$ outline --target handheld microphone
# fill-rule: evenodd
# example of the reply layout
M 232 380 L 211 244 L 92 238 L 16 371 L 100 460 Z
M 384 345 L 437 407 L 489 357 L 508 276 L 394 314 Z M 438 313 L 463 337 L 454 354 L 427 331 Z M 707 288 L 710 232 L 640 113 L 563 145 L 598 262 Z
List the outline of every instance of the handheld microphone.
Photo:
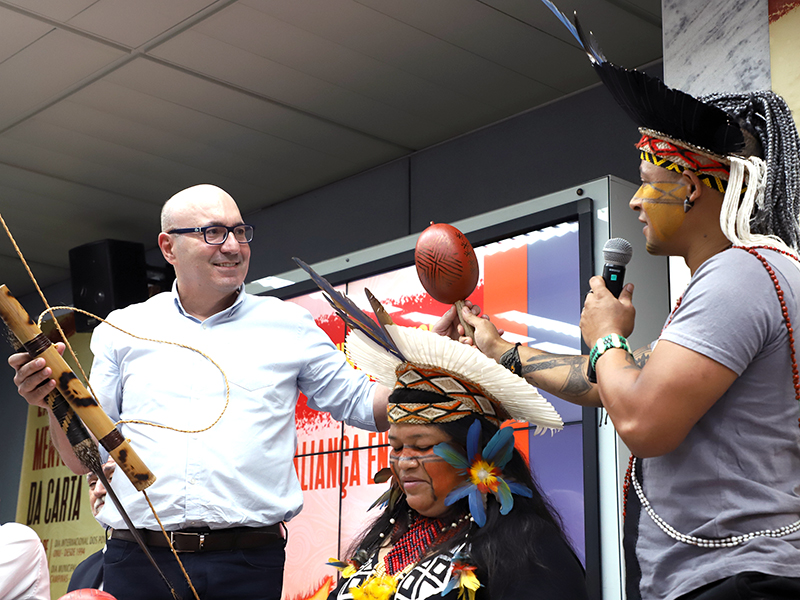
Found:
M 631 261 L 633 249 L 630 243 L 626 240 L 622 238 L 611 238 L 604 244 L 603 251 L 604 263 L 602 276 L 608 290 L 618 299 L 624 285 L 624 280 L 626 265 Z M 591 383 L 597 383 L 596 373 L 590 359 L 588 366 L 587 377 Z
M 606 286 L 613 295 L 618 298 L 623 288 L 626 265 L 630 262 L 632 255 L 632 246 L 628 241 L 622 238 L 612 238 L 605 243 L 603 248 L 604 264 L 602 276 Z

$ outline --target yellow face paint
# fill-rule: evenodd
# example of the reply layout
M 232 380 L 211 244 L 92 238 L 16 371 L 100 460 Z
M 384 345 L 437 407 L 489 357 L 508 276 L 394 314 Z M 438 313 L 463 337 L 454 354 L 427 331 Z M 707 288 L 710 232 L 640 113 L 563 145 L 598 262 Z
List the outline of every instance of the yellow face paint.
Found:
M 689 185 L 684 183 L 658 182 L 643 183 L 634 195 L 633 200 L 639 202 L 651 232 L 656 239 L 663 241 L 667 240 L 679 229 L 685 218 L 684 201 L 689 193 Z

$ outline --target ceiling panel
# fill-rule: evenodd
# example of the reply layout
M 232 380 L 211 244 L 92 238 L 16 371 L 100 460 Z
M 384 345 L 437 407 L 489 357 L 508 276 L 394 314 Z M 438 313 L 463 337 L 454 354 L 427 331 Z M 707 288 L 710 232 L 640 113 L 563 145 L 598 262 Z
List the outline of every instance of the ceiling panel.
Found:
M 124 193 L 142 199 L 152 198 L 154 205 L 164 192 L 180 184 L 175 174 L 171 173 L 172 181 L 160 181 L 155 170 L 149 165 L 140 172 L 133 168 L 133 160 L 127 160 L 124 164 L 110 153 L 105 159 L 111 166 L 87 160 L 85 156 L 79 156 L 87 142 L 65 130 L 44 125 L 36 121 L 29 121 L 0 138 L 0 165 L 14 168 L 24 172 L 41 173 L 53 178 L 115 193 Z M 147 173 L 149 177 L 143 177 L 142 172 Z M 44 143 L 39 140 L 46 135 Z M 0 205 L 5 206 L 1 198 Z
M 235 185 L 240 188 L 247 187 L 252 191 L 261 190 L 260 186 L 237 177 L 227 160 L 221 165 L 213 165 L 213 157 L 223 161 L 221 152 L 213 153 L 206 148 L 197 148 L 195 144 L 185 143 L 166 133 L 158 133 L 121 120 L 109 121 L 83 111 L 78 107 L 62 105 L 58 108 L 62 117 L 73 120 L 72 129 L 52 125 L 41 119 L 33 120 L 6 136 L 9 140 L 61 154 L 65 162 L 59 165 L 51 154 L 46 167 L 63 178 L 89 187 L 95 165 L 113 166 L 141 177 L 148 175 L 156 180 L 171 181 L 175 186 L 187 182 L 212 181 L 223 187 Z M 158 151 L 149 147 L 146 138 L 148 134 L 159 143 Z M 158 207 L 167 198 L 149 200 Z M 114 129 L 112 139 L 106 139 L 110 127 Z M 119 186 L 109 187 L 103 186 L 102 190 L 113 191 Z M 39 171 L 36 165 L 25 165 L 30 169 Z M 128 134 L 126 139 L 113 137 Z M 75 130 L 82 127 L 86 129 L 83 133 Z M 79 166 L 74 164 L 75 159 L 81 160 Z M 209 155 L 197 157 L 205 152 Z
M 0 121 L 0 130 L 4 129 L 17 119 L 42 105 L 63 90 L 76 84 L 88 76 L 122 56 L 120 51 L 59 29 L 54 29 L 0 64 L 0 106 L 2 110 Z
M 523 94 L 534 103 L 543 102 L 555 96 L 558 90 L 548 88 L 546 84 L 449 42 L 412 24 L 407 24 L 391 15 L 352 0 L 310 0 L 300 3 L 282 0 L 244 0 L 244 4 L 340 45 L 427 80 L 495 106 L 501 105 L 506 94 Z M 460 3 L 460 11 L 468 3 Z M 431 5 L 440 6 L 437 1 Z
M 640 66 L 658 59 L 662 56 L 662 38 L 660 26 L 661 0 L 557 0 L 556 4 L 565 14 L 572 15 L 575 11 L 585 29 L 593 32 L 609 60 L 629 68 Z M 583 60 L 585 56 L 574 38 L 542 2 L 523 0 L 487 0 L 484 3 L 514 19 L 518 19 L 574 47 Z M 588 71 L 588 62 L 578 69 Z M 563 58 L 559 55 L 556 62 L 560 63 Z M 531 56 L 523 51 L 520 56 Z M 534 61 L 539 57 L 533 56 Z
M 214 4 L 213 0 L 99 0 L 69 20 L 67 24 L 133 48 L 137 48 L 193 15 L 209 5 Z
M 401 108 L 389 106 L 343 88 L 308 75 L 194 31 L 190 31 L 154 49 L 152 54 L 167 61 L 229 83 L 267 98 L 376 137 L 410 148 L 419 148 L 424 142 L 419 132 L 431 132 L 435 135 L 441 127 L 438 123 L 420 118 Z
M 5 0 L 0 4 L 10 6 L 16 6 L 32 12 L 30 13 L 41 15 L 60 22 L 66 22 L 71 18 L 87 8 L 94 4 L 97 0 Z
M 152 243 L 153 229 L 158 227 L 157 217 L 147 216 L 141 209 L 141 204 L 128 196 L 110 194 L 104 190 L 96 190 L 36 173 L 22 171 L 0 166 L 0 195 L 4 200 L 3 216 L 28 262 L 39 264 L 33 274 L 45 285 L 64 278 L 64 269 L 68 268 L 68 249 L 90 241 L 103 239 L 107 237 Z M 3 281 L 10 281 L 25 272 L 18 260 L 3 271 Z M 7 238 L 3 237 L 0 243 L 1 255 L 17 257 Z M 64 251 L 53 254 L 49 243 L 49 239 L 57 239 L 64 244 Z M 53 202 L 53 196 L 61 198 L 62 202 Z M 24 293 L 27 287 L 23 286 L 16 294 Z M 45 264 L 55 269 L 46 269 Z
M 194 29 L 199 32 L 263 58 L 267 57 L 283 66 L 395 108 L 401 108 L 428 120 L 449 119 L 458 121 L 477 112 L 486 114 L 494 108 L 479 99 L 480 94 L 463 94 L 455 92 L 435 81 L 430 81 L 298 28 L 245 5 L 236 5 L 204 21 Z
M 436 2 L 428 2 L 424 0 L 410 0 L 403 2 L 394 2 L 390 0 L 363 0 L 364 4 L 379 12 L 435 37 L 453 47 L 459 48 L 496 65 L 559 91 L 566 92 L 592 83 L 591 70 L 586 68 L 586 60 L 582 52 L 566 49 L 562 40 L 547 33 L 520 19 L 509 18 L 509 14 L 496 9 L 487 3 L 456 0 L 440 0 Z M 549 59 L 557 55 L 562 55 L 557 62 Z
M 335 156 L 346 150 L 357 160 L 369 159 L 385 161 L 404 153 L 407 149 L 289 107 L 252 95 L 241 93 L 235 89 L 147 60 L 136 60 L 103 79 L 125 89 L 134 91 L 259 131 L 269 135 L 318 150 Z
M 4 62 L 49 32 L 53 30 L 53 26 L 37 21 L 32 20 L 11 10 L 0 7 L 0 63 Z

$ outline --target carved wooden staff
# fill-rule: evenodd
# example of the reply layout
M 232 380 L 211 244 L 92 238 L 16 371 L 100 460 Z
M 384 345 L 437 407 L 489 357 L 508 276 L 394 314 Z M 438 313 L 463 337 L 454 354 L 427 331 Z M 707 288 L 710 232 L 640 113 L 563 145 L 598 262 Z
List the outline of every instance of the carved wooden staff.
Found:
M 111 420 L 100 407 L 94 398 L 76 376 L 48 338 L 46 337 L 5 285 L 0 285 L 0 316 L 32 358 L 43 357 L 51 371 L 59 392 L 91 432 L 109 453 L 137 490 L 142 491 L 151 485 L 156 479 Z

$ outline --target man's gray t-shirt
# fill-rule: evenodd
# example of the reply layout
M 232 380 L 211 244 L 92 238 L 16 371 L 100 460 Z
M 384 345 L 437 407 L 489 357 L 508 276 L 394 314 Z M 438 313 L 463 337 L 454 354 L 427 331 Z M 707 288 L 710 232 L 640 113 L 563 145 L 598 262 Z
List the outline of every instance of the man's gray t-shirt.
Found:
M 773 281 L 760 260 L 741 249 L 729 249 L 709 259 L 695 272 L 680 304 L 659 339 L 685 346 L 722 364 L 740 375 L 728 390 L 696 424 L 678 448 L 666 455 L 639 461 L 644 492 L 655 512 L 681 533 L 699 537 L 722 538 L 786 526 L 800 519 L 800 405 L 795 397 L 788 334 Z M 744 571 L 800 577 L 800 531 L 781 538 L 758 537 L 731 548 L 701 548 L 671 539 L 642 509 L 635 548 L 641 571 L 640 597 L 670 600 L 704 585 Z M 780 283 L 791 322 L 800 324 L 797 301 L 800 294 L 800 271 L 789 258 L 763 248 L 757 251 L 771 263 Z M 800 353 L 800 328 L 794 335 Z M 633 489 L 629 497 L 636 502 Z

